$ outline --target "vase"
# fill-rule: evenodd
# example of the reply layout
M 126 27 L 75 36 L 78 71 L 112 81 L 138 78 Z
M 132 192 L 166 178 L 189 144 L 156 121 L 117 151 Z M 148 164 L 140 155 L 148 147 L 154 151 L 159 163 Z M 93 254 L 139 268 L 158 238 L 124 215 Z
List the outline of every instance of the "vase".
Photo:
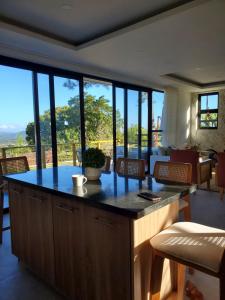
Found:
M 98 180 L 100 178 L 101 174 L 101 170 L 100 168 L 96 168 L 86 167 L 85 170 L 85 176 L 86 176 L 88 180 Z

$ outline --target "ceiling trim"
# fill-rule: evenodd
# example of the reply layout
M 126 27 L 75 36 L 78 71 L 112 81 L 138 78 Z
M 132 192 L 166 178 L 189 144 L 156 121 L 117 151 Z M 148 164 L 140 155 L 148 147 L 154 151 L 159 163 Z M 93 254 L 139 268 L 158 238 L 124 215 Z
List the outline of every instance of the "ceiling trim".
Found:
M 3 21 L 2 22 L 0 17 L 0 29 L 2 29 L 20 34 L 31 38 L 35 38 L 51 44 L 73 50 L 76 50 L 76 47 L 73 45 L 67 42 L 54 38 L 26 29 Z
M 172 74 L 167 74 L 160 76 L 162 77 L 173 80 L 173 81 L 185 84 L 191 86 L 196 87 L 200 89 L 214 88 L 224 86 L 225 84 L 225 80 L 213 82 L 203 83 L 201 83 L 197 81 L 191 80 L 193 79 L 183 77 L 174 73 L 173 74 L 171 73 Z
M 74 50 L 79 50 L 93 45 L 120 35 L 137 29 L 155 22 L 165 18 L 206 3 L 213 0 L 183 0 L 178 4 L 174 5 L 170 5 L 165 8 L 143 16 L 141 18 L 135 19 L 130 22 L 109 30 L 96 35 L 89 39 L 85 40 L 80 43 L 75 43 L 75 42 L 50 33 L 33 27 L 20 22 L 15 21 L 0 15 L 0 27 L 12 31 L 32 37 L 36 38 L 55 44 Z
M 107 40 L 118 36 L 138 29 L 147 25 L 154 23 L 163 19 L 180 13 L 203 4 L 213 0 L 189 0 L 187 1 L 182 1 L 182 3 L 172 6 L 169 8 L 159 11 L 153 14 L 149 15 L 146 16 L 141 19 L 131 22 L 128 24 L 110 32 L 104 34 L 91 39 L 78 45 L 77 45 L 76 49 L 79 50 L 96 44 Z

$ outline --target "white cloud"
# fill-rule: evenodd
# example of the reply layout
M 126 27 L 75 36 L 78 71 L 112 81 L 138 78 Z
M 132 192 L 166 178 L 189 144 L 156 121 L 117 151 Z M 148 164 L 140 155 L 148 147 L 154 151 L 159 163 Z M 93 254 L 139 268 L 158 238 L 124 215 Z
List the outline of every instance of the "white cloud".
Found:
M 19 131 L 24 130 L 24 128 L 17 124 L 0 124 L 0 131 L 12 132 L 16 132 Z

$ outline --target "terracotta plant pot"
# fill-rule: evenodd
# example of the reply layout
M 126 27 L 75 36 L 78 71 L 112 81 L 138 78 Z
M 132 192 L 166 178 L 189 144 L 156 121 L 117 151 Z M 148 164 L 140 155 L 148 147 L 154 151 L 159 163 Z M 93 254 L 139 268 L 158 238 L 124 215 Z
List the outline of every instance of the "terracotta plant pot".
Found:
M 100 168 L 96 168 L 86 167 L 85 170 L 85 176 L 86 176 L 88 180 L 98 180 L 100 178 L 101 174 L 101 170 Z

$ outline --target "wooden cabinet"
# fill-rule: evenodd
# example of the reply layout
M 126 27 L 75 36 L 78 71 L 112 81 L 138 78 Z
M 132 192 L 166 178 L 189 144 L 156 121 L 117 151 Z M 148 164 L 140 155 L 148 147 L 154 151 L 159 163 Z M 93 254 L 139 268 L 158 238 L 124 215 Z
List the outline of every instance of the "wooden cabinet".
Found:
M 26 209 L 28 226 L 26 230 L 27 232 L 27 242 L 26 240 L 28 255 L 28 264 L 34 272 L 50 283 L 54 284 L 54 255 L 53 232 L 53 225 L 52 210 L 51 197 L 49 194 L 36 190 L 26 188 L 25 194 L 26 202 Z
M 53 232 L 52 209 L 51 200 L 48 195 L 39 191 L 35 191 L 27 187 L 23 187 L 22 185 L 10 183 L 9 189 L 10 209 L 11 228 L 12 240 L 12 252 L 26 264 L 37 274 L 48 282 L 52 284 L 54 283 L 54 261 Z
M 100 300 L 109 300 L 113 299 L 122 300 L 130 299 L 130 256 L 128 255 L 130 248 L 129 219 L 123 217 L 71 201 L 59 197 L 54 199 L 53 209 L 54 221 L 55 262 L 55 274 L 56 285 L 61 291 L 65 295 L 71 299 Z
M 9 182 L 9 186 L 12 244 L 12 251 L 18 257 L 43 279 L 53 285 L 70 300 L 145 300 L 149 299 L 150 287 L 151 255 L 150 238 L 175 221 L 178 213 L 178 200 L 151 213 L 141 218 L 136 220 L 87 205 L 78 201 L 33 189 L 22 184 Z M 172 288 L 172 278 L 167 264 L 163 280 L 163 292 L 166 296 Z
M 100 300 L 131 300 L 131 285 L 130 281 L 131 277 L 130 256 L 130 236 L 129 219 L 109 212 L 91 207 L 85 206 L 84 211 L 85 218 L 84 223 L 84 233 L 85 239 L 84 244 L 85 268 L 84 272 L 85 292 L 85 299 Z
M 83 230 L 82 205 L 75 201 L 66 200 L 55 196 L 53 205 L 54 227 L 55 256 L 55 282 L 58 289 L 65 295 L 71 299 L 75 299 L 78 300 L 83 299 L 83 279 L 84 254 L 83 249 Z
M 10 215 L 11 231 L 12 249 L 12 253 L 22 260 L 24 262 L 28 262 L 27 243 L 26 245 L 27 237 L 27 229 L 28 225 L 27 220 L 27 202 L 25 196 L 25 192 L 23 186 L 11 183 L 9 183 L 9 197 Z

